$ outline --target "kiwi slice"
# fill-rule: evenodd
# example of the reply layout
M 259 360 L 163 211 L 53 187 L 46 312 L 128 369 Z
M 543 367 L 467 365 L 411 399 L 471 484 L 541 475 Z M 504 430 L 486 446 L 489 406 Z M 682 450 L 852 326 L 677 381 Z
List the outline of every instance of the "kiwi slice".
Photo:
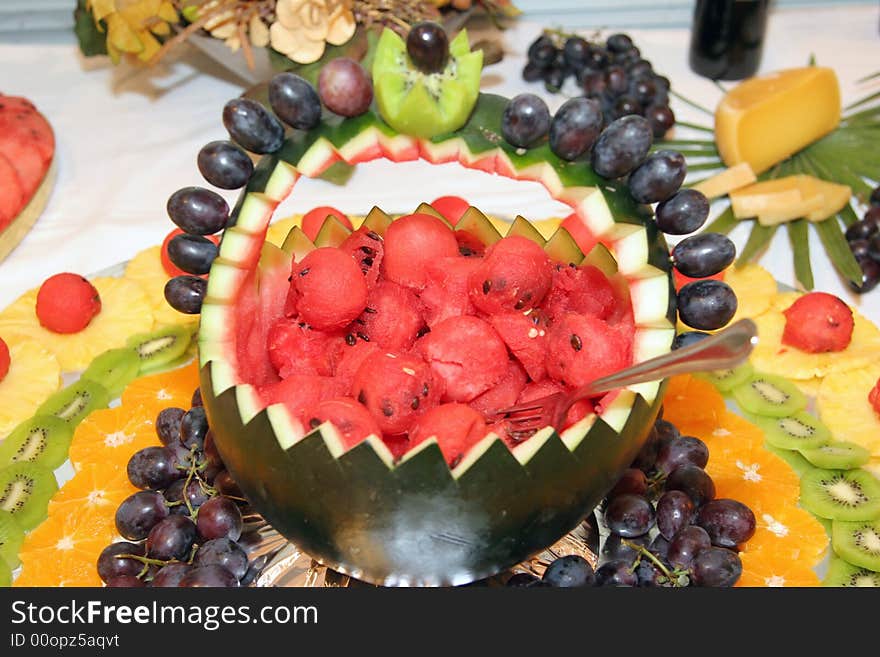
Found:
M 140 359 L 138 355 L 132 348 L 125 347 L 106 351 L 96 357 L 82 374 L 81 378 L 99 383 L 105 387 L 113 398 L 118 397 L 122 390 L 138 376 L 140 369 Z
M 749 362 L 745 362 L 734 368 L 699 373 L 697 376 L 706 380 L 712 383 L 722 392 L 728 392 L 737 386 L 741 385 L 754 375 L 754 367 Z
M 0 558 L 0 588 L 7 588 L 11 586 L 12 582 L 12 574 L 11 570 L 7 564 Z
M 53 470 L 61 465 L 66 461 L 73 434 L 73 427 L 60 418 L 48 415 L 43 416 L 37 415 L 18 425 L 0 445 L 0 467 L 19 462 L 31 462 Z
M 744 382 L 736 386 L 732 387 L 731 391 L 738 404 L 745 410 L 760 416 L 775 417 L 785 417 L 805 408 L 807 404 L 807 400 L 803 393 L 791 382 L 782 377 L 760 373 L 755 373 Z
M 765 442 L 763 446 L 768 451 L 774 454 L 786 462 L 799 477 L 808 471 L 814 469 L 814 466 L 801 455 L 798 451 L 789 449 L 783 449 L 769 443 Z
M 816 467 L 834 470 L 845 470 L 860 467 L 868 463 L 871 457 L 871 452 L 858 444 L 842 441 L 839 441 L 813 448 L 799 450 L 803 457 Z
M 826 587 L 880 587 L 880 572 L 871 571 L 851 564 L 842 559 L 833 556 L 830 561 L 827 573 L 822 584 Z
M 813 449 L 827 444 L 832 438 L 830 430 L 816 418 L 805 412 L 801 411 L 787 417 L 760 418 L 756 424 L 764 431 L 766 442 L 783 449 Z
M 835 520 L 856 521 L 880 517 L 880 481 L 865 470 L 827 470 L 815 468 L 801 475 L 801 488 L 800 501 L 802 506 L 815 515 Z
M 80 379 L 69 386 L 51 395 L 36 411 L 36 415 L 43 416 L 48 415 L 56 417 L 75 427 L 89 414 L 94 410 L 108 407 L 110 400 L 110 394 L 101 384 L 84 379 Z
M 47 508 L 49 500 L 58 488 L 56 478 L 51 470 L 32 463 L 23 462 L 11 464 L 0 470 L 0 510 L 6 511 L 12 515 L 22 529 L 31 530 L 47 517 Z
M 835 553 L 846 561 L 853 565 L 875 572 L 880 572 L 880 519 L 852 522 L 835 520 L 832 529 L 832 546 Z
M 14 569 L 18 567 L 20 561 L 18 556 L 20 548 L 25 538 L 25 534 L 22 528 L 10 513 L 6 511 L 0 511 L 0 567 L 5 563 L 10 569 Z
M 140 374 L 144 376 L 176 369 L 184 366 L 190 363 L 197 354 L 198 350 L 197 344 L 193 342 L 182 355 L 171 361 L 157 365 L 146 366 L 141 368 Z
M 152 332 L 134 335 L 127 340 L 126 346 L 134 350 L 139 360 L 141 374 L 173 361 L 183 355 L 189 346 L 192 339 L 191 329 L 181 326 L 173 325 L 160 328 Z

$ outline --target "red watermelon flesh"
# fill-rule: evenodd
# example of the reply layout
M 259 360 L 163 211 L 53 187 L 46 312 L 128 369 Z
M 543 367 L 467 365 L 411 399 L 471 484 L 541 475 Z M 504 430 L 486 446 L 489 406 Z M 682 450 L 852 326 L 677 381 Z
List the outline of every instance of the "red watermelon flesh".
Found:
M 385 235 L 385 255 L 382 262 L 382 271 L 387 279 L 406 287 L 421 290 L 426 284 L 426 268 L 428 263 L 443 257 L 455 256 L 459 254 L 458 245 L 453 232 L 443 221 L 431 215 L 416 213 L 396 220 L 388 228 Z
M 475 314 L 475 310 L 469 299 L 468 290 L 468 278 L 480 265 L 480 259 L 458 256 L 440 258 L 426 264 L 425 274 L 425 286 L 419 296 L 424 309 L 426 323 L 431 327 L 451 317 Z
M 25 203 L 24 193 L 15 169 L 6 157 L 0 154 L 0 231 L 6 227 L 19 213 Z
M 615 293 L 608 279 L 600 269 L 589 265 L 578 267 L 557 265 L 553 272 L 553 283 L 544 303 L 544 309 L 549 317 L 556 318 L 567 312 L 592 315 L 601 319 L 608 319 L 614 311 L 616 302 Z
M 381 436 L 381 432 L 375 420 L 366 407 L 349 397 L 339 397 L 323 401 L 312 407 L 305 410 L 304 417 L 305 424 L 308 429 L 313 429 L 328 421 L 332 423 L 339 432 L 343 443 L 343 447 L 347 450 L 355 446 L 371 435 Z
M 524 311 L 539 305 L 551 287 L 553 266 L 542 248 L 527 238 L 516 236 L 509 236 L 498 241 L 490 247 L 477 270 L 470 275 L 468 287 L 471 301 L 478 310 L 488 314 L 513 311 Z
M 593 380 L 620 370 L 629 365 L 632 360 L 632 342 L 627 340 L 621 331 L 611 330 L 606 322 L 590 315 L 566 313 L 552 325 L 547 335 L 547 371 L 549 376 L 573 387 L 579 387 Z
M 29 100 L 21 97 L 0 95 L 0 140 L 3 135 L 15 133 L 25 138 L 41 155 L 46 162 L 50 161 L 54 155 L 55 147 L 54 133 L 50 125 Z
M 352 386 L 352 396 L 367 407 L 382 431 L 389 434 L 407 433 L 417 418 L 438 403 L 441 392 L 429 365 L 415 356 L 377 351 L 366 358 L 357 371 Z
M 456 230 L 455 235 L 458 245 L 460 255 L 467 257 L 477 256 L 481 256 L 485 255 L 486 247 L 480 239 L 468 231 L 462 230 Z
M 547 326 L 540 313 L 534 311 L 529 315 L 513 312 L 494 315 L 490 318 L 490 322 L 515 358 L 522 364 L 532 382 L 542 381 L 546 376 L 547 338 Z
M 54 151 L 54 137 L 48 123 L 32 107 L 24 108 L 20 103 L 9 101 L 0 110 L 0 154 L 4 155 L 16 171 L 23 193 L 25 202 L 32 197 L 49 167 Z M 1 104 L 6 97 L 0 99 Z
M 310 328 L 301 322 L 286 319 L 282 319 L 272 326 L 268 333 L 266 346 L 271 363 L 282 379 L 294 374 L 333 376 L 335 363 L 340 359 L 345 344 L 341 333 L 327 333 Z
M 346 343 L 340 352 L 339 358 L 335 365 L 334 376 L 340 380 L 342 386 L 346 393 L 350 392 L 356 373 L 365 359 L 374 353 L 380 351 L 379 347 L 374 343 L 357 340 L 354 345 Z
M 485 321 L 473 316 L 462 316 L 447 319 L 437 325 L 417 343 L 435 376 L 444 383 L 444 401 L 468 402 L 497 384 L 506 375 L 508 358 L 506 347 L 501 338 L 491 325 Z
M 461 217 L 468 209 L 470 205 L 466 200 L 460 197 L 452 195 L 437 197 L 430 204 L 435 210 L 441 214 L 454 226 L 457 224 Z
M 287 407 L 291 414 L 305 424 L 305 410 L 315 407 L 321 402 L 340 396 L 338 381 L 331 377 L 302 374 L 294 374 L 280 381 L 259 387 L 258 392 L 261 398 L 266 405 L 281 403 Z
M 378 279 L 382 261 L 384 256 L 384 243 L 380 236 L 366 226 L 362 226 L 345 239 L 339 248 L 353 258 L 360 268 L 365 277 L 368 289 L 372 289 Z
M 411 432 L 411 445 L 416 445 L 432 437 L 436 437 L 440 449 L 450 467 L 455 467 L 470 448 L 487 435 L 486 422 L 481 414 L 469 406 L 458 403 L 445 403 L 429 410 L 417 420 Z
M 291 287 L 296 289 L 296 311 L 303 321 L 317 329 L 324 330 L 339 329 L 350 323 L 365 310 L 367 298 L 367 286 L 360 268 L 345 252 L 333 247 L 322 247 L 308 253 L 301 262 L 293 266 Z
M 425 327 L 418 297 L 410 290 L 389 281 L 381 281 L 368 296 L 366 309 L 354 325 L 354 335 L 362 337 L 367 336 L 369 340 L 384 349 L 395 351 L 405 351 L 410 349 L 417 338 L 419 331 Z
M 484 416 L 489 417 L 499 410 L 514 405 L 528 380 L 528 376 L 522 366 L 515 360 L 509 360 L 507 364 L 507 373 L 497 384 L 471 401 L 469 405 Z

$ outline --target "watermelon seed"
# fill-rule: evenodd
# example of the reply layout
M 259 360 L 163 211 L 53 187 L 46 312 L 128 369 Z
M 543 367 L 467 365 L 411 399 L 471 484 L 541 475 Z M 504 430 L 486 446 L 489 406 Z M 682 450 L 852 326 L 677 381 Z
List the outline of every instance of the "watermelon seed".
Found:
M 387 400 L 383 402 L 382 408 L 382 412 L 386 417 L 390 417 L 394 414 L 394 410 Z
M 466 246 L 462 246 L 458 249 L 461 256 L 467 257 L 475 255 L 475 253 L 473 250 Z
M 423 396 L 427 397 L 429 393 L 429 389 L 427 384 L 426 382 L 423 386 L 423 390 L 422 392 Z
M 485 280 L 482 286 L 482 290 L 484 294 L 488 294 L 490 292 L 491 288 L 491 281 L 487 280 Z
M 359 331 L 356 335 L 359 338 L 365 342 L 370 342 L 370 337 L 365 334 L 364 333 Z
M 374 231 L 370 231 L 368 232 L 367 233 L 367 237 L 376 241 L 382 241 L 382 238 Z
M 372 248 L 364 245 L 364 246 L 359 247 L 360 250 L 369 256 L 374 256 L 376 252 L 375 249 Z
M 370 267 L 373 265 L 374 261 L 372 257 L 367 257 L 362 260 L 362 264 L 368 267 Z
M 369 307 L 365 307 L 364 312 L 372 314 L 377 313 L 377 310 L 373 308 Z
M 311 268 L 306 268 L 302 270 L 299 273 L 300 276 L 305 276 L 309 273 L 310 269 Z
M 462 454 L 458 454 L 450 463 L 450 468 L 454 469 L 458 465 L 459 465 L 462 460 L 463 456 Z
M 414 397 L 411 403 L 411 408 L 416 411 L 419 407 L 420 401 L 418 397 Z
M 524 299 L 521 299 L 517 301 L 517 302 L 514 306 L 515 311 L 516 310 L 520 310 L 525 307 L 525 303 L 526 303 Z
M 356 337 L 352 334 L 350 333 L 346 335 L 345 339 L 346 343 L 350 346 L 354 346 L 356 343 Z
M 319 427 L 321 423 L 320 419 L 318 418 L 312 417 L 309 422 L 309 426 L 313 429 L 315 429 Z
M 362 389 L 358 394 L 357 399 L 357 401 L 361 403 L 362 404 L 366 404 L 366 397 L 365 393 Z
M 289 283 L 292 282 L 292 276 L 293 275 L 289 276 L 287 280 Z
M 423 326 L 417 333 L 417 338 L 420 338 L 427 334 L 431 331 L 430 327 L 426 326 Z
M 580 351 L 582 348 L 582 341 L 578 335 L 572 334 L 570 339 L 570 343 L 572 347 L 575 351 Z

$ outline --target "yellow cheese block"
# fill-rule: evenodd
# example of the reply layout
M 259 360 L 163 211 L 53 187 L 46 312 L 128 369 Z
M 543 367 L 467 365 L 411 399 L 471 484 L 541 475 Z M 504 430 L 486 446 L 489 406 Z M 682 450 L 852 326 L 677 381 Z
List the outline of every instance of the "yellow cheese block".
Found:
M 709 200 L 726 195 L 733 191 L 755 182 L 756 177 L 748 163 L 744 162 L 743 163 L 733 166 L 693 186 L 692 189 L 702 192 Z
M 850 199 L 851 191 L 848 186 L 828 182 L 809 175 L 799 174 L 752 184 L 729 193 L 734 216 L 741 219 L 755 217 L 764 225 L 770 225 L 803 217 L 811 221 L 821 221 L 840 211 Z
M 719 152 L 727 167 L 747 161 L 754 172 L 759 174 L 832 131 L 839 124 L 841 112 L 839 83 L 833 69 L 821 67 L 805 67 L 785 70 L 746 80 L 729 91 L 720 102 L 715 114 L 715 135 Z

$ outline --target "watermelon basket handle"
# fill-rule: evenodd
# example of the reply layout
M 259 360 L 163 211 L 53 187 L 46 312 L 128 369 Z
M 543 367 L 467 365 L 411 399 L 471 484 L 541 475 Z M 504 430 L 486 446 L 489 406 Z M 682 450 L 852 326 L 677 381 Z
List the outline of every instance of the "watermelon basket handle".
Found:
M 521 404 L 496 411 L 493 418 L 504 418 L 511 423 L 513 431 L 520 432 L 534 431 L 547 426 L 561 427 L 568 411 L 578 401 L 596 396 L 601 393 L 641 383 L 661 380 L 674 375 L 733 368 L 747 359 L 758 340 L 756 323 L 749 319 L 742 319 L 713 335 L 691 345 L 642 362 L 610 375 L 595 380 L 569 393 L 556 393 Z

